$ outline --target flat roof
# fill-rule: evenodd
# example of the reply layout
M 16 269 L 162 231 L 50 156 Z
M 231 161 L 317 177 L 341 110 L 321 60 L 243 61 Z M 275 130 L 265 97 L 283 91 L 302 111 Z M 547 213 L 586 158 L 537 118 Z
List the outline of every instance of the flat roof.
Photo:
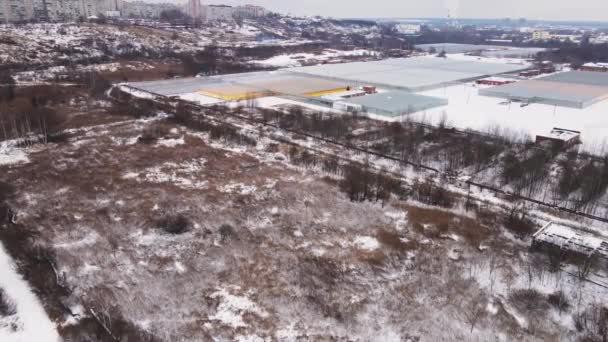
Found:
M 291 68 L 287 70 L 294 73 L 311 75 L 333 79 L 354 82 L 358 84 L 370 84 L 397 89 L 411 91 L 417 91 L 435 88 L 448 84 L 452 84 L 489 76 L 520 71 L 529 67 L 519 64 L 493 63 L 426 56 L 418 57 L 391 59 L 367 62 L 359 62 L 336 64 L 328 64 L 312 66 Z
M 590 71 L 568 71 L 547 76 L 539 79 L 540 80 L 551 82 L 557 82 L 569 84 L 581 84 L 595 86 L 599 86 L 608 87 L 608 74 Z
M 436 97 L 421 95 L 400 91 L 390 91 L 347 99 L 339 102 L 359 105 L 372 111 L 379 110 L 377 114 L 395 116 L 411 113 L 430 108 L 446 105 L 449 102 L 445 99 Z
M 195 77 L 131 83 L 130 85 L 136 88 L 161 95 L 168 96 L 178 95 L 203 91 L 207 92 L 234 93 L 272 91 L 270 92 L 294 95 L 304 95 L 311 93 L 340 89 L 345 89 L 349 87 L 349 82 L 330 80 L 321 77 L 277 71 L 278 72 L 256 72 L 205 77 Z
M 603 100 L 608 99 L 608 74 L 592 72 L 572 71 L 552 75 L 531 80 L 508 84 L 480 90 L 480 95 L 499 97 L 509 99 L 520 99 L 534 102 L 582 108 Z
M 543 137 L 564 141 L 567 142 L 573 139 L 580 137 L 580 132 L 566 129 L 557 128 L 553 128 L 548 134 L 542 134 L 538 136 Z
M 550 222 L 534 234 L 534 241 L 547 243 L 552 245 L 588 255 L 592 253 L 596 253 L 605 258 L 608 258 L 608 241 L 607 239 L 582 230 Z

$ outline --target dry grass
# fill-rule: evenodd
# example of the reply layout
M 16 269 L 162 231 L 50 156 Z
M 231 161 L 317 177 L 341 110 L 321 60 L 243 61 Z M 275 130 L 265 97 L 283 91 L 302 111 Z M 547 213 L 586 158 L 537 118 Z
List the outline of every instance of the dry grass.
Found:
M 433 225 L 433 229 L 430 230 L 429 237 L 436 238 L 442 234 L 453 233 L 463 237 L 471 246 L 476 247 L 491 238 L 491 230 L 478 220 L 467 217 L 460 216 L 444 210 L 423 208 L 411 206 L 407 206 L 406 208 L 410 222 L 416 231 L 423 233 L 425 232 L 421 225 Z

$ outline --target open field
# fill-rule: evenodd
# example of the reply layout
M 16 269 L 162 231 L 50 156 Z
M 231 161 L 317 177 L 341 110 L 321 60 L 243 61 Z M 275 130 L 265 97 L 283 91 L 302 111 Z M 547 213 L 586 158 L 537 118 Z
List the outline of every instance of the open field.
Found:
M 148 340 L 277 340 L 281 341 L 348 340 L 398 341 L 403 340 L 575 340 L 595 333 L 593 325 L 578 326 L 582 313 L 596 311 L 608 294 L 606 288 L 580 280 L 566 272 L 576 272 L 572 265 L 551 274 L 542 254 L 529 252 L 529 238 L 519 239 L 503 226 L 508 212 L 483 201 L 467 212 L 459 195 L 451 209 L 423 205 L 413 196 L 391 196 L 388 201 L 353 202 L 342 190 L 340 174 L 324 171 L 322 167 L 294 162 L 289 145 L 272 140 L 260 130 L 241 131 L 251 139 L 229 140 L 212 132 L 199 132 L 176 124 L 174 119 L 125 119 L 89 127 L 84 123 L 66 132 L 66 141 L 26 149 L 28 161 L 2 166 L 2 181 L 15 189 L 7 201 L 16 214 L 0 234 L 24 272 L 32 255 L 22 252 L 34 247 L 43 249 L 57 269 L 60 278 L 41 279 L 26 271 L 25 276 L 41 296 L 49 315 L 66 341 L 78 341 L 95 333 L 101 341 L 109 338 L 91 325 L 92 311 L 111 327 L 113 334 Z M 561 289 L 570 305 L 555 307 L 551 299 Z M 58 293 L 45 290 L 56 281 L 70 291 Z M 17 239 L 18 231 L 27 232 L 28 240 Z M 59 302 L 80 316 L 73 318 Z M 414 184 L 406 180 L 403 185 L 408 188 Z

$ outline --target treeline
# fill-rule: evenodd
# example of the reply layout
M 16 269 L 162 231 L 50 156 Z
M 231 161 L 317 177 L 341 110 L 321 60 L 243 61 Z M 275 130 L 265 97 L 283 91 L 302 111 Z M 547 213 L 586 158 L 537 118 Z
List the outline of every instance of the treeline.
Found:
M 351 131 L 356 119 L 352 116 L 346 115 L 337 115 L 319 112 L 305 114 L 302 108 L 298 107 L 292 107 L 287 113 L 280 115 L 274 117 L 276 123 L 280 128 L 306 132 L 324 138 L 329 138 L 337 140 L 344 140 Z M 272 117 L 266 116 L 265 115 L 264 119 L 269 122 Z
M 560 198 L 566 202 L 568 207 L 575 210 L 590 213 L 594 213 L 599 204 L 599 200 L 605 195 L 608 188 L 608 157 L 604 157 L 602 160 L 592 159 L 585 162 L 581 167 L 577 167 L 577 160 L 571 157 L 559 162 L 561 172 L 560 176 L 554 187 L 554 196 Z
M 26 88 L 17 90 L 13 82 L 4 78 L 4 82 L 0 92 L 0 140 L 23 139 L 23 143 L 39 141 L 32 136 L 40 135 L 44 141 L 59 128 L 59 125 L 65 121 L 65 116 L 57 112 L 53 107 L 54 103 L 66 101 L 65 93 L 58 89 L 48 86 L 39 86 Z
M 528 146 L 520 157 L 513 151 L 507 152 L 502 158 L 500 169 L 500 177 L 503 185 L 510 185 L 516 194 L 528 197 L 537 197 L 542 196 L 545 201 L 552 201 L 553 205 L 559 205 L 574 210 L 590 214 L 594 214 L 599 205 L 599 200 L 605 195 L 608 188 L 608 157 L 601 158 L 593 157 L 582 157 L 576 152 L 569 152 L 562 154 L 556 149 L 544 149 Z M 552 166 L 558 158 L 556 164 L 557 168 L 552 173 Z M 551 199 L 546 199 L 548 194 Z
M 568 44 L 564 46 L 560 46 L 559 48 L 542 52 L 539 54 L 537 59 L 540 61 L 547 60 L 557 63 L 570 63 L 575 68 L 579 67 L 586 62 L 608 62 L 608 43 L 600 44 L 589 44 L 586 40 L 581 44 Z
M 371 145 L 372 149 L 381 153 L 391 155 L 414 163 L 426 165 L 437 163 L 441 164 L 442 169 L 447 172 L 453 171 L 468 167 L 473 167 L 474 171 L 478 171 L 493 161 L 496 156 L 510 146 L 509 142 L 502 139 L 488 137 L 446 128 L 442 125 L 434 127 L 417 123 L 408 120 L 400 123 L 395 122 L 386 126 L 378 133 L 378 137 L 389 137 L 382 139 Z
M 253 146 L 257 146 L 257 141 L 253 138 L 242 133 L 235 127 L 223 123 L 212 124 L 202 115 L 193 114 L 184 110 L 178 110 L 176 114 L 169 119 L 175 123 L 179 124 L 194 130 L 208 133 L 211 140 L 221 140 L 226 143 L 230 143 L 240 145 Z M 210 108 L 206 110 L 214 111 L 219 109 Z M 211 116 L 215 116 L 213 113 Z
M 319 112 L 305 113 L 301 107 L 293 106 L 284 113 L 273 110 L 260 109 L 264 121 L 275 124 L 281 128 L 304 132 L 325 139 L 329 139 L 349 145 L 357 145 L 375 152 L 405 161 L 423 165 L 440 164 L 443 170 L 448 172 L 468 167 L 472 167 L 476 172 L 489 165 L 495 158 L 512 145 L 509 138 L 493 137 L 446 128 L 445 124 L 441 124 L 437 127 L 414 122 L 406 118 L 406 121 L 380 124 L 355 113 L 348 115 L 337 115 Z M 362 133 L 353 134 L 358 128 L 364 128 Z
M 408 194 L 401 181 L 382 172 L 376 172 L 368 163 L 360 164 L 352 162 L 345 163 L 341 163 L 337 157 L 331 156 L 327 157 L 312 153 L 305 149 L 292 145 L 289 150 L 288 155 L 290 162 L 295 165 L 307 168 L 314 168 L 319 167 L 325 172 L 342 177 L 339 183 L 339 187 L 344 193 L 348 195 L 350 200 L 354 202 L 358 202 L 371 201 L 384 203 L 390 199 L 391 193 L 403 199 L 407 197 Z
M 0 140 L 23 139 L 24 143 L 37 142 L 41 139 L 45 142 L 60 129 L 62 124 L 68 119 L 65 113 L 58 109 L 68 105 L 73 99 L 95 99 L 103 96 L 111 84 L 97 73 L 84 73 L 74 74 L 70 80 L 79 85 L 75 87 L 43 85 L 17 87 L 10 74 L 3 71 L 0 75 Z
M 307 168 L 313 168 L 320 167 L 323 171 L 342 177 L 338 184 L 341 191 L 345 193 L 352 202 L 363 202 L 368 201 L 386 203 L 393 195 L 403 201 L 410 198 L 428 205 L 450 208 L 456 205 L 458 199 L 455 195 L 436 183 L 433 179 L 429 178 L 422 182 L 416 181 L 409 187 L 399 179 L 382 170 L 378 171 L 373 169 L 369 163 L 341 162 L 335 157 L 321 157 L 297 146 L 291 146 L 289 150 L 289 159 L 292 164 Z
M 533 148 L 526 149 L 523 158 L 520 159 L 513 151 L 510 151 L 503 157 L 501 175 L 504 184 L 511 184 L 517 194 L 522 195 L 531 196 L 539 191 L 547 180 L 548 172 L 548 163 L 556 156 L 543 149 Z

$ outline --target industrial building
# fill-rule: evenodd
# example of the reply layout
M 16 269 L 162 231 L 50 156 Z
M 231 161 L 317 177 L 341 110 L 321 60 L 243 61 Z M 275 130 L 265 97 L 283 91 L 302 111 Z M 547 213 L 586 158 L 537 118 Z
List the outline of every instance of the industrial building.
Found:
M 586 63 L 582 66 L 581 66 L 579 70 L 582 71 L 604 72 L 608 72 L 608 63 Z
M 550 147 L 555 147 L 559 149 L 568 149 L 580 143 L 581 132 L 573 130 L 560 128 L 554 128 L 547 134 L 540 134 L 536 136 L 536 144 L 542 145 L 548 143 L 549 143 Z
M 396 59 L 391 59 L 369 62 L 358 62 L 338 64 L 330 64 L 293 68 L 289 69 L 290 72 L 349 82 L 354 86 L 361 86 L 370 84 L 380 87 L 411 92 L 418 92 L 472 81 L 491 76 L 518 72 L 529 67 L 525 64 L 505 64 L 458 60 L 425 56 L 419 57 Z
M 480 90 L 479 94 L 485 96 L 496 97 L 517 102 L 530 103 L 537 103 L 558 106 L 582 109 L 604 100 L 608 99 L 608 73 L 603 73 L 583 71 L 570 71 L 530 80 L 494 87 Z
M 432 108 L 443 106 L 448 104 L 448 100 L 441 98 L 421 95 L 400 91 L 389 91 L 365 96 L 355 97 L 335 102 L 332 106 L 336 109 L 351 112 L 371 113 L 382 116 L 389 119 L 421 111 Z
M 448 105 L 448 100 L 439 96 L 427 96 L 414 93 L 422 90 L 437 89 L 452 85 L 456 85 L 507 73 L 516 73 L 529 66 L 525 64 L 507 64 L 428 57 L 415 57 L 402 59 L 389 59 L 380 61 L 322 65 L 285 69 L 277 71 L 248 73 L 195 78 L 176 79 L 148 82 L 133 83 L 131 86 L 156 95 L 183 97 L 185 93 L 189 99 L 197 98 L 216 103 L 267 97 L 281 97 L 300 102 L 346 112 L 356 111 L 389 121 L 397 120 L 405 115 Z
M 603 267 L 608 267 L 608 239 L 579 229 L 550 222 L 534 234 L 532 246 L 537 249 L 552 248 L 587 257 L 596 256 Z
M 255 72 L 250 73 L 216 76 L 201 78 L 188 78 L 136 83 L 130 84 L 134 87 L 157 95 L 170 96 L 196 92 L 202 95 L 228 101 L 241 100 L 256 97 L 273 96 L 277 95 L 296 96 L 307 98 L 321 97 L 330 94 L 352 90 L 347 82 L 335 81 L 303 75 L 299 75 L 283 72 Z

